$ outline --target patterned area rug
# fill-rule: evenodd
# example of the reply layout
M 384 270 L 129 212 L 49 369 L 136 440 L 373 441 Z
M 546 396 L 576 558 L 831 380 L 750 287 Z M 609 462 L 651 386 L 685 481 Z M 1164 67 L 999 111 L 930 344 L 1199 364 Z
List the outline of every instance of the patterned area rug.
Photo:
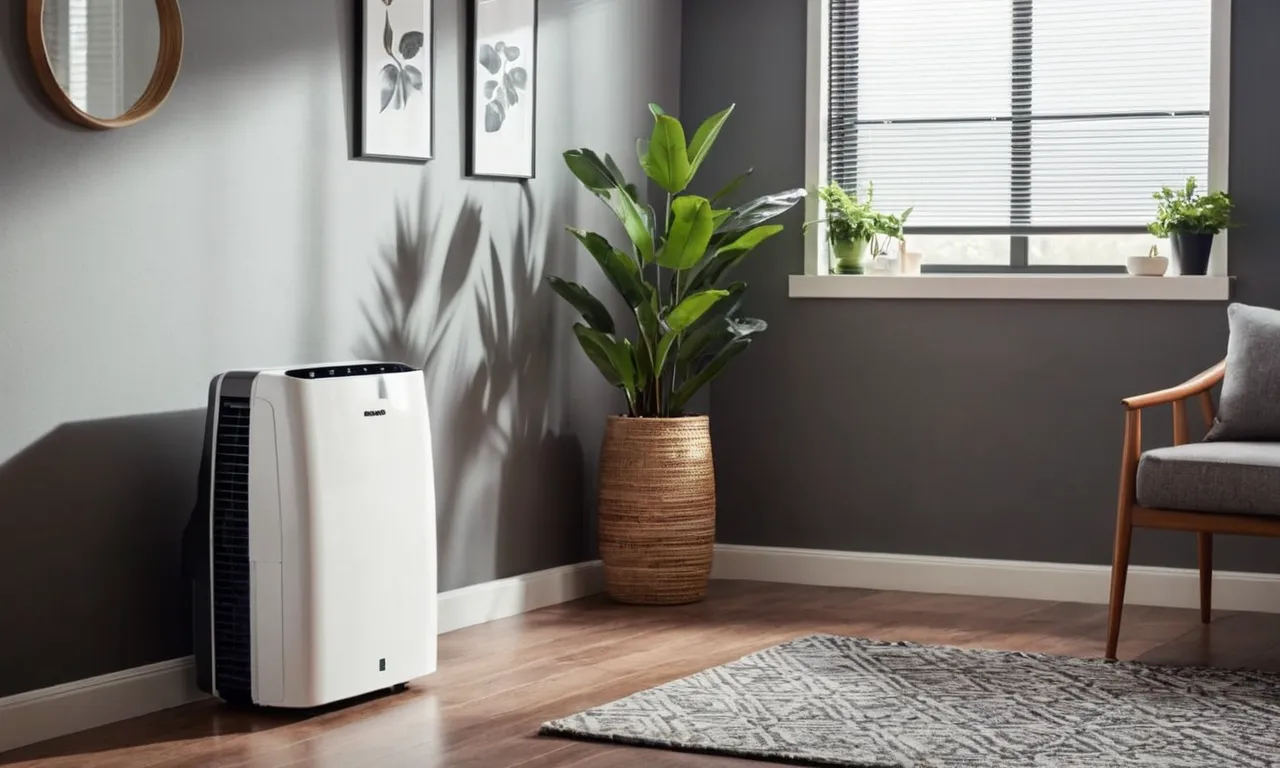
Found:
M 933 768 L 1280 768 L 1280 674 L 1105 662 L 1044 655 L 959 649 L 815 634 L 764 650 L 747 657 L 542 726 L 543 734 L 812 765 Z

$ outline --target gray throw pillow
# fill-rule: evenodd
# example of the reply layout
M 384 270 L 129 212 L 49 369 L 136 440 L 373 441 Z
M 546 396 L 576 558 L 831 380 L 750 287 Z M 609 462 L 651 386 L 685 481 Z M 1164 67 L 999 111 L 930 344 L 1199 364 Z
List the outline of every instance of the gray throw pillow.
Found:
M 1204 439 L 1214 441 L 1280 441 L 1280 311 L 1235 303 L 1228 307 L 1229 337 L 1225 374 L 1216 421 Z

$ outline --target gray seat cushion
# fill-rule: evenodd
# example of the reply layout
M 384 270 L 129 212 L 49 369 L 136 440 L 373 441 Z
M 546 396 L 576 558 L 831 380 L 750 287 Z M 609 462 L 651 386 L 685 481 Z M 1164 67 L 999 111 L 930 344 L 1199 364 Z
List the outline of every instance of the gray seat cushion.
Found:
M 1140 506 L 1157 509 L 1280 516 L 1280 443 L 1256 442 L 1206 442 L 1149 450 L 1141 456 L 1137 474 L 1137 499 Z
M 1228 307 L 1229 335 L 1225 372 L 1216 421 L 1205 440 L 1213 441 L 1237 441 L 1280 440 L 1280 311 L 1235 303 Z

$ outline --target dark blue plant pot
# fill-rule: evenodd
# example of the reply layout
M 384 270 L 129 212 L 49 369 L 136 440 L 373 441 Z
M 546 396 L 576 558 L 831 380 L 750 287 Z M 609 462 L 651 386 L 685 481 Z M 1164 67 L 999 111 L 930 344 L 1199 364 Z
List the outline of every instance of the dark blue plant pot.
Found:
M 1207 274 L 1214 234 L 1210 233 L 1174 232 L 1170 236 L 1174 257 L 1181 275 L 1203 276 Z

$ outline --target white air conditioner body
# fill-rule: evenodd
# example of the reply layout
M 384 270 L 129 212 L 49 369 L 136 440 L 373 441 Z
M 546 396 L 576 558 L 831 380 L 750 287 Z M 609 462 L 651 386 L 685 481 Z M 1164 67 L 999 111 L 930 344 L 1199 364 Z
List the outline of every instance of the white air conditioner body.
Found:
M 185 560 L 193 586 L 193 637 L 201 688 L 228 701 L 292 708 L 313 707 L 404 684 L 435 671 L 437 629 L 435 511 L 430 430 L 422 372 L 399 364 L 362 361 L 304 368 L 228 372 L 212 380 L 201 483 L 204 488 L 187 530 Z

